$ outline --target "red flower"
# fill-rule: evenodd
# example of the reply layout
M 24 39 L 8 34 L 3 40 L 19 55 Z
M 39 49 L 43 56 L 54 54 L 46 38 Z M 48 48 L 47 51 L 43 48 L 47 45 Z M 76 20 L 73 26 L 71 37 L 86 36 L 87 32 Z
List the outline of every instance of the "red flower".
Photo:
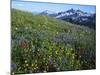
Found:
M 26 40 L 22 40 L 20 44 L 20 47 L 23 48 L 28 48 L 29 46 L 27 41 Z

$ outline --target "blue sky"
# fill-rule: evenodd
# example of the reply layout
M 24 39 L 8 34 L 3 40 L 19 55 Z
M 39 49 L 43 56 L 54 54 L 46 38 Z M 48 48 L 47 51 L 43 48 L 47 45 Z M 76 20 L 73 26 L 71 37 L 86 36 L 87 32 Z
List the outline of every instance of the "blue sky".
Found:
M 85 5 L 77 5 L 73 4 L 75 5 L 67 4 L 63 4 L 49 3 L 37 2 L 33 2 L 19 1 L 12 1 L 12 8 L 13 8 L 26 11 L 33 12 L 41 12 L 46 10 L 55 11 L 53 12 L 65 11 L 72 8 L 75 9 L 81 9 L 83 11 L 90 13 L 95 13 L 96 9 L 96 7 L 95 6 Z

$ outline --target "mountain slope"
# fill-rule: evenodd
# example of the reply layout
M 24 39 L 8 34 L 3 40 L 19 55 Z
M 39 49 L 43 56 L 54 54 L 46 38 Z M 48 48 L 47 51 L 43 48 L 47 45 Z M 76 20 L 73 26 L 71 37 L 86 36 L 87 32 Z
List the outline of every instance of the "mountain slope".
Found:
M 11 52 L 12 58 L 12 66 L 11 64 L 12 72 L 13 72 L 17 74 L 20 73 L 29 73 L 46 72 L 65 71 L 74 70 L 91 69 L 95 69 L 95 31 L 86 27 L 82 26 L 80 26 L 67 22 L 50 17 L 42 15 L 33 15 L 32 13 L 20 11 L 18 10 L 12 9 L 12 11 L 11 18 L 12 18 L 11 22 L 12 30 L 11 29 L 12 36 L 11 34 L 12 40 L 12 48 Z
M 96 24 L 95 26 L 96 22 L 95 24 L 96 21 L 95 18 L 96 20 L 96 14 L 94 13 L 89 13 L 81 11 L 82 10 L 69 9 L 69 10 L 61 12 L 49 14 L 49 10 L 48 12 L 45 11 L 39 14 L 51 16 L 56 18 L 59 19 L 69 22 L 76 24 L 77 24 L 89 27 L 90 28 L 95 29 Z M 44 13 L 46 14 L 43 14 Z

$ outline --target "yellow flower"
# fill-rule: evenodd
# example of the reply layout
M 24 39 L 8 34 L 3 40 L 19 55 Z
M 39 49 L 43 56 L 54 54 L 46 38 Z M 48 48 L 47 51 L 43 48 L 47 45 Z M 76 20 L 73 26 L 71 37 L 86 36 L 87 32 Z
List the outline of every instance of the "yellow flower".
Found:
M 40 28 L 40 23 L 39 26 Z
M 33 68 L 34 64 L 32 64 L 32 66 Z
M 51 58 L 51 56 L 49 54 L 49 58 Z
M 12 75 L 16 74 L 13 72 L 12 72 Z
M 29 66 L 29 64 L 26 64 L 26 66 Z
M 34 61 L 37 63 L 37 60 Z
M 39 50 L 40 49 L 36 50 L 39 51 Z
M 71 53 L 66 53 L 68 55 Z
M 31 49 L 28 50 L 31 52 Z
M 61 50 L 64 51 L 64 49 Z
M 56 50 L 56 54 L 58 54 L 58 52 Z
M 61 57 L 59 57 L 60 62 L 61 61 Z
M 15 29 L 18 30 L 17 26 Z
M 59 32 L 55 33 L 58 34 L 58 33 Z
M 75 54 L 72 54 L 72 58 L 74 59 L 75 58 Z
M 25 60 L 25 63 L 27 63 L 27 60 Z
M 34 69 L 35 71 L 36 67 L 34 67 Z
M 35 64 L 35 67 L 37 67 L 37 64 Z
M 44 61 L 46 58 L 43 58 Z

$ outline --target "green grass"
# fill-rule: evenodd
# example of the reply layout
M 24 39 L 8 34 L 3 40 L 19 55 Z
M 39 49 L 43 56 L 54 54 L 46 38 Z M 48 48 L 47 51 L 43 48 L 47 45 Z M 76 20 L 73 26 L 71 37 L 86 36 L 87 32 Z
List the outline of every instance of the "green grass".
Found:
M 86 27 L 73 24 L 69 23 L 70 22 L 65 22 L 61 20 L 56 19 L 51 17 L 40 15 L 33 15 L 32 13 L 28 12 L 21 11 L 13 9 L 12 8 L 11 21 L 11 30 L 12 44 L 11 57 L 12 65 L 16 65 L 10 68 L 12 68 L 12 73 L 17 73 L 15 74 L 24 73 L 33 73 L 48 72 L 63 71 L 80 70 L 91 69 L 95 69 L 95 59 L 96 61 L 95 54 L 95 30 L 90 29 Z

